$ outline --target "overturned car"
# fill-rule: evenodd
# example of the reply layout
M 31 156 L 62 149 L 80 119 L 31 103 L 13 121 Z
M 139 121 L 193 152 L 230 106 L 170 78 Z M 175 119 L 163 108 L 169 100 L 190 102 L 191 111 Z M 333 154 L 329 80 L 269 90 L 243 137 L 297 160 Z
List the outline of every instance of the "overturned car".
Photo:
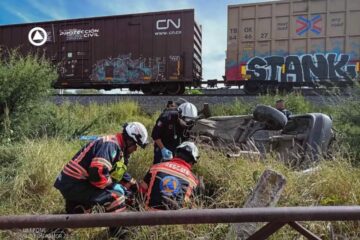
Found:
M 222 116 L 199 119 L 191 130 L 190 134 L 197 142 L 206 144 L 216 148 L 220 149 L 230 157 L 239 156 L 244 154 L 263 157 L 268 153 L 276 153 L 279 158 L 292 166 L 303 167 L 309 166 L 309 164 L 327 155 L 329 151 L 329 147 L 334 138 L 334 134 L 332 130 L 332 121 L 330 117 L 321 113 L 311 113 L 299 115 L 292 115 L 289 119 L 281 112 L 274 108 L 263 105 L 258 105 L 254 110 L 253 115 L 235 116 Z

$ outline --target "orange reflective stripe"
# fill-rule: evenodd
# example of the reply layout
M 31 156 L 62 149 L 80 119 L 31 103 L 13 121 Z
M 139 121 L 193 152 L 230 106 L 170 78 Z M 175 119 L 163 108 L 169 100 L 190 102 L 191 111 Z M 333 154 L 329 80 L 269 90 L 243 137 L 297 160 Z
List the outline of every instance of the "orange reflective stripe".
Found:
M 86 179 L 87 178 L 77 172 L 73 171 L 72 169 L 67 166 L 65 166 L 63 170 L 63 173 L 67 175 L 80 180 L 82 179 Z
M 146 198 L 145 207 L 148 208 L 149 206 L 150 198 L 152 190 L 156 177 L 158 171 L 154 170 L 152 168 L 150 169 L 151 177 L 148 189 L 147 188 Z
M 108 135 L 110 136 L 106 136 L 102 137 L 102 140 L 105 142 L 112 142 L 116 144 L 118 147 L 119 145 L 119 144 L 117 140 L 116 135 Z
M 91 182 L 93 185 L 101 189 L 103 189 L 107 186 L 111 184 L 112 182 L 111 178 L 109 177 L 110 178 L 105 179 L 107 178 L 103 178 L 102 180 L 96 182 L 92 181 Z
M 72 160 L 66 164 L 63 170 L 63 172 L 67 175 L 68 175 L 77 179 L 87 179 L 88 175 L 87 171 L 80 165 Z
M 71 161 L 67 164 L 69 165 L 75 169 L 79 172 L 84 176 L 87 177 L 89 176 L 87 171 L 79 164 L 77 162 Z
M 107 207 L 106 208 L 107 211 L 112 211 L 110 210 L 118 207 L 125 203 L 125 197 L 123 196 L 117 196 L 113 202 Z M 121 208 L 124 210 L 125 208 L 126 207 Z
M 106 142 L 110 140 L 111 139 L 111 135 L 107 135 L 109 136 L 103 136 L 102 139 L 105 143 Z
M 172 168 L 171 168 L 164 166 L 158 166 L 150 168 L 152 173 L 154 171 L 155 173 L 160 172 L 161 172 L 175 176 L 185 180 L 188 181 L 191 186 L 195 186 L 197 185 L 197 181 L 194 177 L 193 175 L 187 175 Z
M 88 151 L 92 148 L 96 141 L 94 141 L 90 143 L 74 160 L 73 158 L 73 161 L 78 162 L 79 162 L 83 159 L 87 152 L 90 152 Z
M 103 189 L 111 183 L 112 182 L 108 183 L 110 182 L 108 181 L 104 183 L 102 182 L 91 182 L 94 186 L 98 188 Z
M 104 158 L 93 158 L 91 164 L 91 165 L 95 165 L 100 164 L 104 166 L 110 171 L 112 169 L 112 165 L 109 161 Z
M 95 162 L 93 161 L 90 166 L 96 168 L 97 168 L 97 172 L 98 176 L 100 179 L 97 181 L 91 181 L 91 185 L 92 184 L 97 187 L 102 189 L 111 184 L 112 182 L 111 178 L 109 174 L 106 175 L 103 173 L 104 169 L 104 164 L 100 162 L 96 161 Z

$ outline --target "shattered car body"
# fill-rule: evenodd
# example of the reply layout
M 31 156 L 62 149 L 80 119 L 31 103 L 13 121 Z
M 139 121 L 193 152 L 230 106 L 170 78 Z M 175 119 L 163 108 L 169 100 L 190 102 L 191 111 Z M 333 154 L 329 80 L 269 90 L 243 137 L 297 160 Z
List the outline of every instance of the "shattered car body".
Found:
M 328 154 L 330 144 L 334 138 L 334 134 L 332 130 L 332 121 L 329 116 L 321 113 L 308 113 L 310 114 L 297 115 L 291 116 L 288 122 L 279 135 L 269 137 L 269 148 L 274 150 L 280 154 L 281 159 L 286 160 L 298 161 L 296 165 L 297 165 L 319 160 L 319 158 L 324 157 Z
M 284 114 L 277 110 L 269 106 L 259 105 L 254 110 L 253 115 L 233 116 L 221 116 L 198 120 L 190 133 L 193 138 L 198 142 L 210 145 L 225 152 L 229 157 L 238 156 L 245 154 L 259 155 L 263 157 L 268 153 L 276 153 L 281 160 L 288 163 L 293 166 L 303 166 L 315 161 L 327 154 L 330 144 L 334 137 L 332 129 L 332 121 L 329 116 L 321 113 L 312 113 L 300 115 L 293 115 L 287 120 Z

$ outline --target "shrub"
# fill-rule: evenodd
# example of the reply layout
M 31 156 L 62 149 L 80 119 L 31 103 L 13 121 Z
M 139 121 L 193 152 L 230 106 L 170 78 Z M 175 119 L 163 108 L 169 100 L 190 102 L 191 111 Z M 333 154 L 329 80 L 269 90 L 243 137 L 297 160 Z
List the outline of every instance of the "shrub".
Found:
M 338 140 L 342 142 L 348 149 L 348 155 L 353 159 L 353 163 L 358 165 L 360 162 L 360 150 L 359 146 L 360 138 L 360 101 L 358 97 L 360 93 L 360 87 L 357 85 L 354 89 L 353 96 L 349 99 L 345 101 L 340 101 L 334 111 L 334 120 L 338 135 Z
M 3 137 L 2 139 L 10 140 L 19 138 L 25 135 L 24 126 L 30 126 L 38 121 L 38 116 L 37 111 L 41 111 L 42 105 L 41 101 L 48 95 L 50 91 L 51 83 L 57 79 L 56 69 L 43 57 L 37 54 L 31 54 L 24 56 L 14 50 L 10 52 L 0 52 L 0 124 L 0 133 Z

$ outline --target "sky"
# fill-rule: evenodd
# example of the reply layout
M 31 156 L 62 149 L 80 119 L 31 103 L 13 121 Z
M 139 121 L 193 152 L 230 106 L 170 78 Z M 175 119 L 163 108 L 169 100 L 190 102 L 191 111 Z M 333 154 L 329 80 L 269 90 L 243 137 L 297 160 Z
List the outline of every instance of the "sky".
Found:
M 225 71 L 225 61 L 227 34 L 227 5 L 270 1 L 268 0 L 171 0 L 75 0 L 0 0 L 0 25 L 46 21 L 91 17 L 151 12 L 184 9 L 195 9 L 195 18 L 198 23 L 202 25 L 203 57 L 203 79 L 221 79 Z

